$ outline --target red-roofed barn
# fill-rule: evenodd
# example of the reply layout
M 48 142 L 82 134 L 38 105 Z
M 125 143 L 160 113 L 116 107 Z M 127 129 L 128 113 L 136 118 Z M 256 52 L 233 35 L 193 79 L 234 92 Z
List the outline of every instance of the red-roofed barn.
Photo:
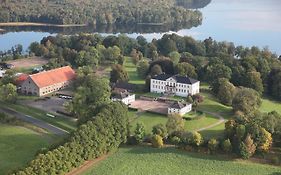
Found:
M 42 72 L 35 74 L 29 76 L 22 84 L 21 92 L 24 94 L 42 96 L 49 94 L 64 88 L 68 86 L 72 82 L 75 77 L 75 73 L 73 69 L 68 66 L 67 66 L 59 68 L 48 71 Z

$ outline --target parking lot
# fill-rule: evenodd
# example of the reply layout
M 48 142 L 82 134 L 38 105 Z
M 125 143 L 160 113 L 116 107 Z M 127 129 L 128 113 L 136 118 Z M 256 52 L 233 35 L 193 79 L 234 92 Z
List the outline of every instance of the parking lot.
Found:
M 137 109 L 145 111 L 148 111 L 157 113 L 167 115 L 168 111 L 168 108 L 170 105 L 166 103 L 157 101 L 140 100 L 136 100 L 135 102 L 131 103 L 130 108 Z
M 51 97 L 49 98 L 41 98 L 37 100 L 28 100 L 24 101 L 25 104 L 29 106 L 43 110 L 50 113 L 57 113 L 57 111 L 59 111 L 65 113 L 66 113 L 66 111 L 64 105 L 67 102 L 69 102 L 69 100 L 61 98 L 55 97 Z

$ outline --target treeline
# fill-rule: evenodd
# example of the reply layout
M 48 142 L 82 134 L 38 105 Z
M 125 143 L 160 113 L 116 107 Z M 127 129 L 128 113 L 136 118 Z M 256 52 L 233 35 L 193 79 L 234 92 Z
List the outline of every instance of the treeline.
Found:
M 10 49 L 5 51 L 0 51 L 0 62 L 9 60 L 13 59 L 17 59 L 21 57 L 22 57 L 23 51 L 23 46 L 20 44 L 14 46 Z
M 114 24 L 123 25 L 127 24 L 150 23 L 176 24 L 181 25 L 189 23 L 196 25 L 200 24 L 202 19 L 202 14 L 198 11 L 189 10 L 175 5 L 176 4 L 175 0 L 157 0 L 153 1 L 145 0 L 134 1 L 128 0 L 120 0 L 116 1 L 112 0 L 56 0 L 48 1 L 44 0 L 36 1 L 31 0 L 13 1 L 2 0 L 0 7 L 0 22 L 34 22 L 58 24 L 84 24 L 103 25 Z
M 103 107 L 97 115 L 93 119 L 82 125 L 72 135 L 67 142 L 60 146 L 52 150 L 40 154 L 33 160 L 29 164 L 26 168 L 15 173 L 15 174 L 19 175 L 23 175 L 54 174 L 62 174 L 66 173 L 70 171 L 74 168 L 79 166 L 86 160 L 91 160 L 118 148 L 121 143 L 125 143 L 128 133 L 128 125 L 127 108 L 120 103 L 112 103 Z

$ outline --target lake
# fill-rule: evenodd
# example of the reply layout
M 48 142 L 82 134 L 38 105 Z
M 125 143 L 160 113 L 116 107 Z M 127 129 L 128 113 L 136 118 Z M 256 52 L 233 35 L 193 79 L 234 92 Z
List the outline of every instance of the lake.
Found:
M 234 42 L 235 45 L 241 45 L 250 47 L 253 46 L 257 46 L 261 48 L 266 47 L 281 56 L 281 1 L 277 0 L 230 0 L 212 0 L 209 4 L 200 10 L 203 14 L 203 20 L 202 25 L 185 29 L 177 30 L 177 31 L 154 28 L 150 28 L 145 26 L 121 30 L 107 29 L 78 29 L 74 30 L 74 33 L 83 32 L 99 33 L 105 35 L 124 33 L 131 37 L 136 37 L 142 34 L 149 42 L 154 38 L 161 38 L 166 33 L 176 33 L 182 36 L 191 36 L 199 40 L 203 40 L 210 37 L 218 41 L 229 41 Z M 26 50 L 30 43 L 36 41 L 40 41 L 42 38 L 51 34 L 54 35 L 61 32 L 58 30 L 48 29 L 42 30 L 31 28 L 28 29 L 20 28 L 15 32 L 10 32 L 0 35 L 0 50 L 6 50 L 17 44 L 22 44 Z

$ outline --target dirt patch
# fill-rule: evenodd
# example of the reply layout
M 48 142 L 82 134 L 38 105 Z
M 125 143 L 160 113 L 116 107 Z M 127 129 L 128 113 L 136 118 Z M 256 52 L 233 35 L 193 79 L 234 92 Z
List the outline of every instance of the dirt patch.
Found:
M 70 172 L 65 175 L 80 175 L 84 172 L 86 171 L 93 166 L 99 162 L 107 158 L 110 154 L 106 154 L 108 155 L 104 155 L 96 159 L 89 161 L 85 161 L 80 167 L 76 168 Z
M 29 68 L 33 67 L 40 66 L 44 65 L 48 63 L 48 61 L 39 57 L 32 57 L 28 58 L 20 59 L 8 61 L 7 63 L 12 64 L 16 67 L 13 68 Z
M 136 100 L 135 102 L 131 103 L 130 108 L 146 111 L 148 111 L 157 113 L 167 115 L 168 111 L 168 107 L 171 105 L 163 102 L 154 101 L 142 100 Z

